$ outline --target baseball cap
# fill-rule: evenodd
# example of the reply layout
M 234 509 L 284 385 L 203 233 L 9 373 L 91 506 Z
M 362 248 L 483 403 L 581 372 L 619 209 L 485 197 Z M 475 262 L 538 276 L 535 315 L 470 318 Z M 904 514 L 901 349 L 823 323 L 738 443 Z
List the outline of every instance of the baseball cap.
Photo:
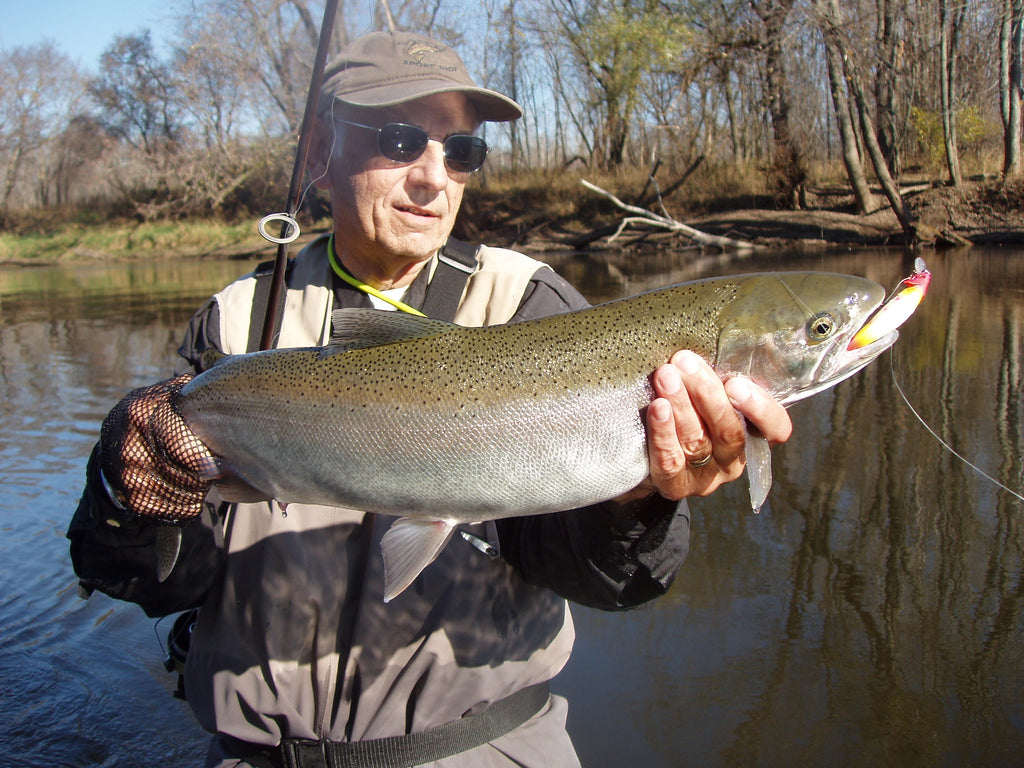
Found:
M 477 86 L 471 78 L 463 62 L 451 47 L 421 35 L 405 32 L 373 32 L 357 38 L 326 66 L 320 99 L 320 111 L 328 109 L 333 99 L 361 107 L 378 107 L 391 106 L 436 93 L 463 92 L 474 106 L 481 121 L 503 122 L 522 118 L 523 110 L 515 101 L 495 91 Z

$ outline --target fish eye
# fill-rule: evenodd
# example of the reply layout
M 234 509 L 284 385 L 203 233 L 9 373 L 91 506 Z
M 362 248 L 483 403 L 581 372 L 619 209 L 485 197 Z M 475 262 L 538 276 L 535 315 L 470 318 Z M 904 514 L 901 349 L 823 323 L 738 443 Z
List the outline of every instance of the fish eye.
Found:
M 827 339 L 834 333 L 836 326 L 834 318 L 829 314 L 825 313 L 821 313 L 812 318 L 808 325 L 808 333 L 811 339 L 815 341 L 823 341 Z

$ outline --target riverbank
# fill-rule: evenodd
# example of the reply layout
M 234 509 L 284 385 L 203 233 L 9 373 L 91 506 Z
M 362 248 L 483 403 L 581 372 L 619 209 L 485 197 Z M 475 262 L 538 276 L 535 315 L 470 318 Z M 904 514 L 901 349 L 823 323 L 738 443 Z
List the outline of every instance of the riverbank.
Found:
M 817 249 L 908 245 L 908 241 L 896 217 L 883 196 L 876 193 L 875 208 L 865 216 L 854 213 L 853 196 L 845 189 L 834 187 L 808 188 L 806 206 L 803 210 L 785 210 L 772 206 L 769 200 L 750 197 L 713 201 L 686 214 L 673 213 L 673 218 L 705 234 L 750 242 L 759 247 Z M 579 209 L 567 215 L 548 217 L 513 212 L 498 199 L 485 197 L 467 202 L 472 215 L 464 220 L 485 222 L 484 227 L 463 226 L 455 233 L 469 240 L 485 239 L 488 222 L 491 236 L 514 241 L 516 248 L 544 251 L 579 248 L 581 241 L 591 250 L 609 249 L 690 248 L 699 247 L 690 236 L 641 224 L 618 232 L 618 227 L 629 214 L 608 202 Z M 922 245 L 941 247 L 981 244 L 1024 244 L 1024 184 L 1002 184 L 991 181 L 968 182 L 961 193 L 945 185 L 922 183 L 907 187 L 903 197 L 917 226 Z
M 598 250 L 702 249 L 691 237 L 641 224 L 617 231 L 627 213 L 608 201 L 583 190 L 567 204 L 565 197 L 551 198 L 542 190 L 489 190 L 485 188 L 468 191 L 454 235 L 463 239 L 536 252 Z M 231 223 L 205 221 L 122 223 L 37 224 L 32 231 L 0 234 L 0 266 L 32 266 L 71 261 L 148 260 L 170 258 L 272 258 L 276 248 L 259 237 L 254 221 Z M 805 210 L 780 210 L 757 198 L 716 201 L 690 213 L 672 212 L 672 218 L 706 234 L 750 242 L 759 247 L 817 249 L 906 245 L 906 239 L 893 212 L 878 195 L 876 209 L 867 215 L 854 215 L 850 193 L 838 188 L 809 188 Z M 962 194 L 944 185 L 918 185 L 904 195 L 927 245 L 1024 244 L 1024 184 L 1001 184 L 981 181 L 969 183 Z M 307 224 L 296 248 L 330 227 L 329 220 Z

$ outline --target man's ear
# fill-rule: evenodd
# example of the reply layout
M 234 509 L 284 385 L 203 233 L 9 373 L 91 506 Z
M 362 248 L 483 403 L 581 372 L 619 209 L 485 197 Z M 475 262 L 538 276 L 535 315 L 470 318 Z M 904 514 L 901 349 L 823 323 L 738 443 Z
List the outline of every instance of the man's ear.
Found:
M 327 174 L 335 141 L 341 141 L 341 135 L 335 135 L 337 131 L 333 121 L 320 116 L 314 119 L 307 161 L 308 171 L 316 187 L 321 190 L 326 190 L 330 187 Z

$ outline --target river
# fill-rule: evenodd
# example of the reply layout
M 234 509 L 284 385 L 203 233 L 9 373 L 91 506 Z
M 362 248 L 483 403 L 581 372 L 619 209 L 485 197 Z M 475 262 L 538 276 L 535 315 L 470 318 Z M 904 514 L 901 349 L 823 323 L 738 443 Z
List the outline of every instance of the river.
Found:
M 1019 766 L 1024 747 L 1024 503 L 972 470 L 927 432 L 896 392 L 897 381 L 921 416 L 956 451 L 1019 494 L 1024 486 L 1024 254 L 1019 249 L 924 253 L 934 277 L 931 291 L 892 352 L 846 383 L 792 407 L 795 437 L 774 451 L 775 485 L 760 515 L 750 513 L 742 482 L 694 502 L 691 554 L 668 596 L 647 607 L 620 615 L 575 608 L 578 638 L 573 658 L 552 687 L 570 700 L 569 727 L 586 768 L 626 766 Z M 185 321 L 204 298 L 252 263 L 194 261 L 125 265 L 81 264 L 0 271 L 0 766 L 96 766 L 201 765 L 207 741 L 183 703 L 171 697 L 175 680 L 163 670 L 164 642 L 171 620 L 150 621 L 137 608 L 105 598 L 79 599 L 63 535 L 81 490 L 86 460 L 104 414 L 127 390 L 167 376 Z M 594 302 L 712 273 L 792 269 L 850 272 L 893 286 L 910 271 L 914 255 L 893 251 L 853 251 L 836 254 L 693 260 L 692 255 L 556 257 L 556 266 Z

